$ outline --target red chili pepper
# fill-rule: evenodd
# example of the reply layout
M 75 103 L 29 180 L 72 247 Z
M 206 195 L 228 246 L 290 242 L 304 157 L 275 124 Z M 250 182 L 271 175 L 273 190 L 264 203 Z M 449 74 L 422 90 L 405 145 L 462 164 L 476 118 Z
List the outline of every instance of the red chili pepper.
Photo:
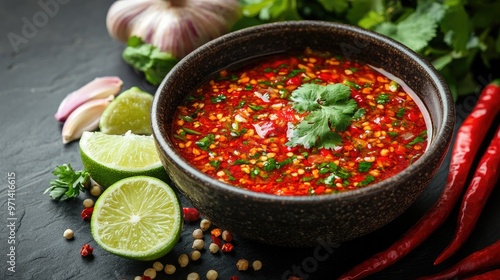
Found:
M 488 271 L 484 273 L 473 276 L 465 279 L 466 280 L 496 280 L 500 279 L 500 269 L 496 269 L 494 270 Z
M 232 276 L 228 279 L 231 280 L 238 280 L 239 279 L 238 276 Z
M 453 279 L 458 276 L 463 277 L 461 276 L 469 275 L 473 273 L 481 272 L 486 270 L 500 266 L 500 239 L 494 243 L 481 250 L 475 252 L 469 255 L 450 268 L 440 273 L 433 275 L 420 278 L 419 280 L 440 280 Z
M 498 128 L 494 137 L 480 161 L 469 186 L 463 198 L 459 214 L 457 227 L 454 238 L 448 247 L 439 255 L 433 264 L 439 264 L 453 254 L 460 248 L 470 235 L 473 230 L 490 194 L 494 188 L 500 176 L 500 174 L 497 170 L 500 165 L 500 128 Z
M 93 248 L 88 244 L 84 244 L 80 251 L 80 253 L 82 257 L 86 257 L 92 255 L 93 251 Z
M 141 280 L 151 280 L 151 277 L 144 275 L 141 277 Z
M 88 207 L 90 208 L 86 208 L 82 210 L 81 215 L 82 219 L 86 221 L 90 220 L 93 212 L 93 207 Z
M 200 214 L 196 208 L 190 207 L 183 207 L 184 220 L 188 222 L 194 222 L 200 219 Z
M 215 235 L 211 235 L 212 242 L 219 246 L 220 247 L 222 247 L 222 243 L 221 239 L 220 239 L 216 236 Z
M 235 246 L 230 243 L 226 243 L 222 245 L 221 251 L 225 253 L 231 252 L 233 249 L 234 247 Z
M 359 279 L 365 277 L 388 267 L 402 258 L 427 239 L 448 217 L 459 199 L 468 176 L 469 171 L 479 148 L 491 124 L 500 110 L 500 80 L 497 80 L 487 85 L 482 91 L 478 101 L 472 111 L 460 127 L 457 133 L 454 144 L 447 182 L 437 202 L 424 215 L 414 226 L 410 228 L 404 236 L 395 242 L 388 248 L 361 263 L 342 275 L 339 279 L 345 280 Z

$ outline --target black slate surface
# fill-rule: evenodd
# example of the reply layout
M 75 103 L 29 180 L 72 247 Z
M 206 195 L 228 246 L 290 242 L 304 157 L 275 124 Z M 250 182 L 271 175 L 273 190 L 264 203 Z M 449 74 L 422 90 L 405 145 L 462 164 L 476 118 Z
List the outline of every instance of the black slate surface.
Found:
M 53 176 L 51 172 L 57 164 L 70 163 L 76 168 L 82 168 L 77 141 L 66 146 L 61 143 L 61 126 L 53 117 L 61 100 L 69 93 L 98 76 L 114 75 L 123 78 L 125 89 L 135 85 L 154 94 L 155 89 L 123 62 L 121 56 L 124 45 L 110 38 L 105 28 L 105 16 L 112 1 L 55 0 L 23 1 L 0 0 L 0 99 L 0 187 L 0 247 L 1 279 L 132 279 L 154 263 L 133 261 L 109 254 L 98 247 L 93 240 L 89 230 L 89 223 L 80 219 L 81 203 L 88 195 L 84 194 L 74 201 L 56 203 L 43 194 Z M 334 279 L 349 268 L 389 245 L 400 236 L 432 205 L 445 181 L 449 155 L 440 171 L 420 198 L 406 213 L 385 227 L 365 237 L 342 244 L 338 247 L 325 247 L 298 249 L 280 248 L 236 238 L 234 253 L 213 255 L 205 250 L 202 259 L 168 277 L 161 272 L 156 279 L 185 279 L 189 272 L 197 272 L 203 277 L 209 269 L 218 270 L 220 280 L 236 275 L 241 279 L 283 279 L 293 273 L 305 279 Z M 454 230 L 456 210 L 450 219 L 422 245 L 396 264 L 367 279 L 412 279 L 444 269 L 470 253 L 492 243 L 500 238 L 500 187 L 492 193 L 472 236 L 457 254 L 441 265 L 433 266 L 433 260 L 450 240 Z M 175 263 L 179 254 L 191 251 L 192 231 L 198 224 L 186 224 L 181 240 L 172 252 L 159 261 L 163 263 Z M 237 272 L 235 264 L 241 258 L 262 260 L 263 268 L 259 271 Z M 472 96 L 457 102 L 458 112 L 457 125 L 464 118 L 477 98 Z M 95 248 L 93 259 L 81 258 L 79 250 L 84 243 L 89 243 Z M 67 241 L 61 235 L 67 227 L 75 230 L 75 240 Z M 491 79 L 492 73 L 485 72 L 479 78 L 485 80 Z M 188 202 L 182 197 L 183 206 L 188 206 Z M 205 242 L 209 244 L 209 236 L 205 234 Z

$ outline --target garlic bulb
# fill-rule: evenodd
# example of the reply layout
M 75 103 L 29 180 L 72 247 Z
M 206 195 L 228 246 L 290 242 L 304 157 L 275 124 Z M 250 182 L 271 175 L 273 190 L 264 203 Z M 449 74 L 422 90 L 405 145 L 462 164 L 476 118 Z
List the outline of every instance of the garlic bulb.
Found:
M 109 34 L 120 41 L 126 42 L 131 36 L 138 36 L 144 41 L 177 58 L 181 58 L 203 44 L 226 33 L 240 16 L 240 8 L 238 0 L 124 0 L 118 0 L 112 4 L 107 15 L 106 23 Z

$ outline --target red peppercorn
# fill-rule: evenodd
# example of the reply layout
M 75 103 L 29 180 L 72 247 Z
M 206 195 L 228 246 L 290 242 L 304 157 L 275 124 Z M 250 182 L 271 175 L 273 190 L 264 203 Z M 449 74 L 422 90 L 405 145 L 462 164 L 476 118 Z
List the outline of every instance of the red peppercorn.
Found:
M 80 253 L 82 257 L 86 257 L 92 255 L 93 251 L 93 248 L 88 244 L 84 244 L 80 251 Z
M 82 219 L 86 221 L 90 220 L 93 212 L 93 207 L 88 207 L 90 208 L 86 208 L 82 210 L 81 215 Z
M 190 207 L 183 207 L 184 220 L 188 222 L 194 222 L 200 219 L 200 214 L 196 208 Z
M 222 245 L 221 251 L 225 253 L 231 252 L 233 250 L 234 246 L 230 243 L 226 243 Z
M 141 280 L 151 280 L 151 277 L 144 275 L 141 277 Z
M 231 280 L 238 280 L 238 276 L 232 276 L 228 279 Z

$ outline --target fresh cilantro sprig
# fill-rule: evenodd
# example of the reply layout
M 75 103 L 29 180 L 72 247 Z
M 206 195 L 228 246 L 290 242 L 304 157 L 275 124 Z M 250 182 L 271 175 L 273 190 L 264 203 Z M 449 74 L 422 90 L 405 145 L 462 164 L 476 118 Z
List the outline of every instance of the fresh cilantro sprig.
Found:
M 300 144 L 306 148 L 316 147 L 321 148 L 333 148 L 341 144 L 342 139 L 338 132 L 343 131 L 351 124 L 352 119 L 358 108 L 355 100 L 350 97 L 351 91 L 348 86 L 341 84 L 330 84 L 326 86 L 315 84 L 304 84 L 292 92 L 291 97 L 293 109 L 299 113 L 309 112 L 299 124 L 294 128 L 290 138 L 286 145 L 294 147 Z
M 132 66 L 137 70 L 144 73 L 146 80 L 153 85 L 159 85 L 168 72 L 180 61 L 169 53 L 163 52 L 156 47 L 143 41 L 140 37 L 132 36 L 127 43 L 127 47 L 122 54 L 124 61 Z
M 83 170 L 81 171 L 76 171 L 72 168 L 70 164 L 64 164 L 56 167 L 52 173 L 58 178 L 50 180 L 50 187 L 45 190 L 44 194 L 49 193 L 50 198 L 57 200 L 66 200 L 70 198 L 73 198 L 78 196 L 80 192 L 85 192 L 85 185 L 90 179 L 89 173 Z

